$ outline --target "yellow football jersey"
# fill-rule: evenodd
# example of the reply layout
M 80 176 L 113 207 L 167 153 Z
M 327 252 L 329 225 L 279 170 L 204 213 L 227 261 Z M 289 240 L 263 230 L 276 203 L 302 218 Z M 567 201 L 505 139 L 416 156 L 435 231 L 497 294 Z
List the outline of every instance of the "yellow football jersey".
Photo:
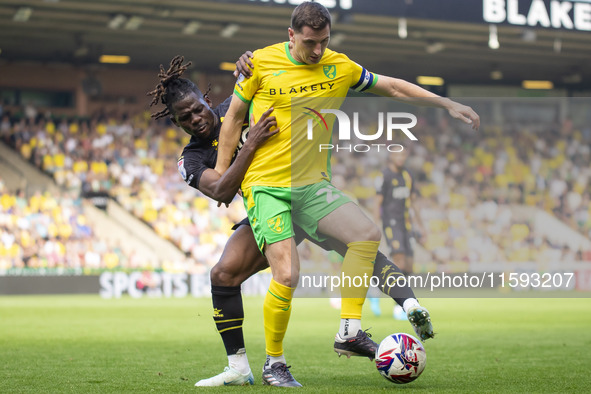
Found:
M 318 182 L 323 179 L 330 179 L 330 159 L 328 151 L 318 149 L 320 143 L 330 143 L 335 116 L 318 117 L 320 107 L 337 109 L 350 88 L 363 92 L 376 84 L 377 76 L 349 59 L 346 55 L 327 49 L 318 65 L 310 65 L 299 62 L 292 57 L 289 51 L 289 42 L 277 44 L 255 51 L 253 60 L 254 70 L 250 79 L 239 76 L 234 91 L 235 95 L 250 106 L 249 111 L 257 122 L 264 111 L 273 106 L 280 132 L 271 138 L 257 150 L 241 187 L 263 186 L 286 187 L 306 185 Z M 314 117 L 321 119 L 324 129 L 320 128 L 310 136 L 307 127 L 307 117 Z M 292 105 L 292 98 L 298 98 L 296 110 Z M 297 115 L 297 119 L 292 119 L 292 113 Z M 310 106 L 305 105 L 308 98 Z

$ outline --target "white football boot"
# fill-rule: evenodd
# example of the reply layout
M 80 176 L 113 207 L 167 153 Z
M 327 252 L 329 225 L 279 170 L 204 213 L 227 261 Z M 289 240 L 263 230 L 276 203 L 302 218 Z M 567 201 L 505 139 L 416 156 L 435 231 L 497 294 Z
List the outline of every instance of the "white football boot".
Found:
M 197 387 L 206 387 L 227 386 L 231 385 L 236 386 L 254 385 L 254 378 L 250 369 L 247 374 L 243 374 L 239 372 L 233 368 L 227 366 L 222 373 L 207 379 L 203 379 L 199 381 L 194 385 Z

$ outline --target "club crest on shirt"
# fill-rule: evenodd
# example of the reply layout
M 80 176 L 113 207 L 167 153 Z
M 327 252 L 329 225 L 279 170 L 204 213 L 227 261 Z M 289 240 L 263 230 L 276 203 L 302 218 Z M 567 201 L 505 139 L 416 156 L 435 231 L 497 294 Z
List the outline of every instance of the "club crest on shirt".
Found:
M 336 65 L 324 65 L 323 67 L 323 71 L 326 77 L 327 77 L 330 79 L 334 79 L 336 76 Z

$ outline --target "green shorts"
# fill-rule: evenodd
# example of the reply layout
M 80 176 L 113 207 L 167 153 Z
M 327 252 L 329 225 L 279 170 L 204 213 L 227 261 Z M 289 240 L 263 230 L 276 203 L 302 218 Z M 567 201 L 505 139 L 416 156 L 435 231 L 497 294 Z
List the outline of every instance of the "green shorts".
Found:
M 291 188 L 259 186 L 254 186 L 243 191 L 243 200 L 255 239 L 260 250 L 263 251 L 265 244 L 270 244 L 290 238 L 294 235 L 291 214 Z
M 255 186 L 243 191 L 244 203 L 257 244 L 262 252 L 264 244 L 270 244 L 290 238 L 294 236 L 293 224 L 298 224 L 309 236 L 318 241 L 323 241 L 327 238 L 318 233 L 318 221 L 339 207 L 353 201 L 329 182 L 325 180 L 314 184 L 291 188 Z

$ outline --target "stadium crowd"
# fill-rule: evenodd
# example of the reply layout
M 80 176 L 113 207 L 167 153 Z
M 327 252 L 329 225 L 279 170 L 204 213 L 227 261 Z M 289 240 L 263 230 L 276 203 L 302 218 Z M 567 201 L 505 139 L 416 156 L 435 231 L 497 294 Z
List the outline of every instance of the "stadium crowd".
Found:
M 215 204 L 187 186 L 178 174 L 177 158 L 189 138 L 183 132 L 164 123 L 151 121 L 147 113 L 131 118 L 124 117 L 116 118 L 97 117 L 90 120 L 61 120 L 45 119 L 42 115 L 32 119 L 26 117 L 12 121 L 8 116 L 4 116 L 0 129 L 0 138 L 20 152 L 23 157 L 53 177 L 58 185 L 77 197 L 92 192 L 106 192 L 126 209 L 151 226 L 158 235 L 173 242 L 188 256 L 185 269 L 190 270 L 194 260 L 210 268 L 216 263 L 231 232 L 231 223 L 242 219 L 243 208 L 240 202 L 233 202 L 229 208 L 218 208 Z
M 538 208 L 550 213 L 586 238 L 591 239 L 591 169 L 586 163 L 590 163 L 591 128 L 576 131 L 570 121 L 552 125 L 538 125 L 533 129 L 529 127 L 489 127 L 476 133 L 466 128 L 456 128 L 447 117 L 430 122 L 424 117 L 419 123 L 420 143 L 408 144 L 412 152 L 406 165 L 415 176 L 418 195 L 414 202 L 427 229 L 423 244 L 439 261 L 456 262 L 591 261 L 591 248 L 572 249 L 567 245 L 557 241 L 534 225 L 534 217 L 519 210 L 522 205 Z M 332 156 L 337 160 L 332 173 L 341 175 L 346 179 L 349 190 L 361 200 L 371 213 L 376 188 L 381 184 L 381 171 L 386 161 L 385 155 L 350 154 Z
M 124 256 L 116 245 L 107 245 L 92 236 L 92 230 L 84 220 L 80 196 L 90 192 L 106 192 L 127 210 L 151 226 L 157 234 L 178 246 L 189 259 L 210 268 L 216 263 L 231 232 L 230 226 L 244 216 L 243 204 L 237 199 L 227 208 L 219 208 L 210 200 L 186 185 L 177 172 L 177 158 L 189 137 L 166 122 L 155 122 L 145 113 L 132 117 L 97 116 L 87 120 L 48 118 L 44 115 L 17 118 L 5 113 L 0 122 L 0 138 L 45 172 L 51 175 L 64 191 L 62 196 L 37 195 L 33 196 L 2 194 L 1 217 L 3 266 L 53 266 L 105 268 L 134 266 L 133 256 Z M 467 262 L 591 260 L 590 250 L 572 250 L 536 230 L 531 219 L 515 213 L 516 204 L 534 206 L 552 214 L 587 238 L 591 238 L 590 161 L 591 131 L 575 129 L 571 122 L 536 127 L 489 127 L 477 133 L 458 127 L 445 117 L 436 120 L 419 117 L 420 143 L 409 144 L 412 153 L 406 164 L 415 176 L 418 196 L 414 201 L 428 230 L 422 242 L 438 261 Z M 346 179 L 345 186 L 370 212 L 386 155 L 350 154 L 334 154 L 333 174 L 337 183 L 339 178 Z
M 142 268 L 142 263 L 132 254 L 124 254 L 118 244 L 109 244 L 94 235 L 92 227 L 84 213 L 84 201 L 68 192 L 58 195 L 38 192 L 27 198 L 23 190 L 19 190 L 15 193 L 9 192 L 0 178 L 0 271 L 12 269 L 58 269 L 66 273 L 80 273 L 103 269 L 113 269 L 122 267 Z

